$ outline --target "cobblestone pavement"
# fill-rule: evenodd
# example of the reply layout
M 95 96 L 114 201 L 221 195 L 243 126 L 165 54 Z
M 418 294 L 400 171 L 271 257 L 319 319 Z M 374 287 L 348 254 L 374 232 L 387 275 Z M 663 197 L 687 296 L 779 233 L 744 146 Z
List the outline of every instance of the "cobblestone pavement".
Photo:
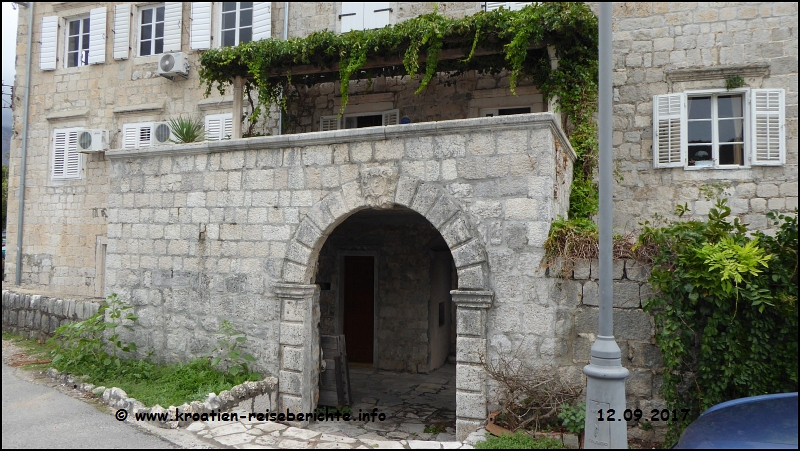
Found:
M 275 423 L 243 420 L 236 422 L 195 422 L 186 428 L 199 436 L 216 442 L 221 445 L 239 448 L 359 449 L 471 449 L 478 435 L 473 434 L 465 444 L 455 440 L 455 365 L 447 364 L 429 374 L 410 374 L 351 367 L 350 374 L 354 404 L 350 410 L 354 414 L 376 411 L 386 415 L 385 421 L 354 422 L 334 421 L 312 423 L 308 428 L 303 429 Z

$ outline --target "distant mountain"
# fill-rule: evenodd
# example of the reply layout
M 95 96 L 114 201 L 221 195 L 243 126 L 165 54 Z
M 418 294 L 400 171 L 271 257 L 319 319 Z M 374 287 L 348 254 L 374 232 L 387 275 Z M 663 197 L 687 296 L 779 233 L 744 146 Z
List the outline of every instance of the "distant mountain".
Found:
M 2 130 L 2 165 L 9 165 L 8 155 L 10 148 L 10 141 L 13 134 L 12 129 L 3 127 Z

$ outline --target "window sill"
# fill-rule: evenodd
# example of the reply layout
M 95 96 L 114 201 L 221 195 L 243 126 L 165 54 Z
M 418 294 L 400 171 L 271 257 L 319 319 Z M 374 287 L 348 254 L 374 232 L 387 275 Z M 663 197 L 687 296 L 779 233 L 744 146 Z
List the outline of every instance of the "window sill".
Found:
M 163 54 L 164 53 L 160 54 L 144 56 L 137 56 L 133 58 L 133 65 L 156 64 L 159 62 L 160 58 Z
M 734 170 L 751 169 L 751 166 L 747 165 L 743 166 L 709 166 L 703 167 L 685 166 L 683 170 L 690 171 L 716 170 Z

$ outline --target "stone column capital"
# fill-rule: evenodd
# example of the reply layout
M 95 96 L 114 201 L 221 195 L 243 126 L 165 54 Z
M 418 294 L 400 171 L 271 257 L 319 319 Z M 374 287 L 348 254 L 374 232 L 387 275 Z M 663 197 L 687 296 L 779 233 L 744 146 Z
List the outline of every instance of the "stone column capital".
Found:
M 316 284 L 311 285 L 306 284 L 282 283 L 278 283 L 273 286 L 274 292 L 279 299 L 308 299 L 312 297 L 319 288 Z
M 494 291 L 472 291 L 452 290 L 451 293 L 453 303 L 457 305 L 458 308 L 464 308 L 487 309 L 491 307 L 493 300 Z

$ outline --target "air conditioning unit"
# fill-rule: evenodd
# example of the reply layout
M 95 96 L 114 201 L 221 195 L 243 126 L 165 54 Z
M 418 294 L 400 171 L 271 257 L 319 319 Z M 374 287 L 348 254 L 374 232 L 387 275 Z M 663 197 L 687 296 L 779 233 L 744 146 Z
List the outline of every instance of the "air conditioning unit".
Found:
M 188 78 L 189 66 L 186 54 L 182 53 L 166 53 L 160 57 L 157 71 L 158 75 L 171 79 L 174 79 L 175 76 L 180 76 L 184 78 Z
M 153 123 L 151 139 L 152 145 L 168 144 L 174 139 L 174 135 L 169 125 L 170 124 L 157 122 Z
M 100 152 L 108 149 L 109 145 L 109 135 L 107 130 L 85 130 L 78 133 L 78 144 L 79 152 L 84 153 Z

